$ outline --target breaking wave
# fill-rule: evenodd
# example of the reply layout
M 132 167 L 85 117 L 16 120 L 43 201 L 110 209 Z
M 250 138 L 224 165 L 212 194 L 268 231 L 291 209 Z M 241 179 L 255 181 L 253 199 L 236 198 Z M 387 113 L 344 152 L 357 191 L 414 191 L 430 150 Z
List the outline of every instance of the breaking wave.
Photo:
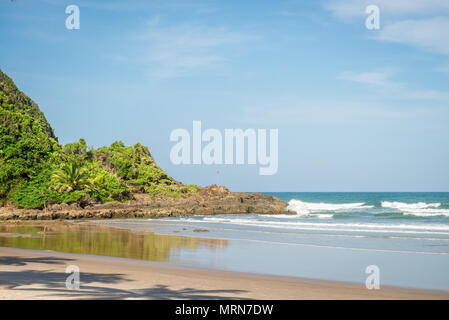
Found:
M 432 208 L 437 208 L 441 206 L 441 203 L 432 203 L 428 204 L 423 202 L 414 203 L 410 204 L 401 202 L 394 202 L 384 201 L 380 203 L 383 208 L 390 208 L 402 210 L 402 209 L 407 210 L 421 209 Z
M 444 216 L 449 217 L 449 209 L 435 209 L 440 207 L 442 203 L 426 203 L 422 202 L 414 203 L 392 202 L 384 201 L 380 204 L 384 208 L 394 209 L 406 216 L 410 215 L 420 217 L 431 217 Z
M 382 201 L 379 206 L 369 205 L 363 202 L 353 203 L 341 203 L 341 204 L 317 202 L 306 202 L 295 199 L 291 199 L 288 204 L 287 209 L 296 212 L 296 217 L 311 217 L 325 219 L 350 216 L 351 213 L 365 213 L 372 214 L 376 216 L 392 216 L 396 215 L 400 216 L 419 217 L 449 217 L 449 209 L 441 208 L 441 203 L 426 203 L 422 202 L 412 203 Z M 387 212 L 381 212 L 386 209 L 391 209 Z
M 334 216 L 328 213 L 321 214 L 319 213 L 326 212 L 338 212 L 350 210 L 360 210 L 371 209 L 375 207 L 370 205 L 366 205 L 363 202 L 359 203 L 344 203 L 340 204 L 320 203 L 305 202 L 298 200 L 294 199 L 289 201 L 287 209 L 295 212 L 301 216 L 306 216 L 311 215 L 319 217 L 321 215 L 327 218 Z
M 326 231 L 361 232 L 376 232 L 387 233 L 391 232 L 398 233 L 407 233 L 440 234 L 438 233 L 448 234 L 449 230 L 449 225 L 420 225 L 403 223 L 399 224 L 371 223 L 336 223 L 292 221 L 256 220 L 248 218 L 228 217 L 204 217 L 203 219 L 197 220 L 190 218 L 185 218 L 185 221 L 189 221 L 197 223 L 216 223 L 234 225 L 260 227 L 264 227 L 305 230 Z

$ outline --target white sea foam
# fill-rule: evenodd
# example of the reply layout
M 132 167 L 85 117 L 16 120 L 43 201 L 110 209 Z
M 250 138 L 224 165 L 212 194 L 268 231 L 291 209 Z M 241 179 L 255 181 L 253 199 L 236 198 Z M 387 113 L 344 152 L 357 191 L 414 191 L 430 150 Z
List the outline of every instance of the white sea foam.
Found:
M 418 209 L 435 208 L 440 207 L 441 203 L 426 203 L 422 202 L 414 203 L 408 204 L 410 203 L 382 201 L 384 202 L 381 202 L 381 206 L 385 208 L 392 208 L 401 210 L 402 209 L 408 210 L 409 209 Z
M 404 210 L 403 213 L 405 215 L 411 215 L 423 217 L 445 216 L 449 217 L 449 210 L 447 209 L 407 209 L 409 210 Z
M 304 202 L 299 200 L 294 199 L 289 201 L 287 209 L 296 212 L 299 216 L 305 216 L 315 214 L 317 217 L 319 212 L 338 211 L 347 210 L 368 209 L 373 208 L 373 206 L 365 205 L 365 203 L 345 203 L 341 204 L 321 203 Z M 330 217 L 332 215 L 326 214 L 326 217 Z
M 449 209 L 434 209 L 440 207 L 442 203 L 426 203 L 422 202 L 414 203 L 392 202 L 384 201 L 380 204 L 384 208 L 388 208 L 395 209 L 399 211 L 405 215 L 410 215 L 422 217 L 449 216 Z
M 234 218 L 230 219 L 215 217 L 204 217 L 204 220 L 190 220 L 190 218 L 185 219 L 198 223 L 221 223 L 235 225 L 240 225 L 258 227 L 278 228 L 287 229 L 305 230 L 326 231 L 355 232 L 407 233 L 426 234 L 443 234 L 447 235 L 449 232 L 449 226 L 440 224 L 427 224 L 423 225 L 409 224 L 396 224 L 374 223 L 336 223 L 314 222 L 286 221 L 259 220 L 240 218 Z

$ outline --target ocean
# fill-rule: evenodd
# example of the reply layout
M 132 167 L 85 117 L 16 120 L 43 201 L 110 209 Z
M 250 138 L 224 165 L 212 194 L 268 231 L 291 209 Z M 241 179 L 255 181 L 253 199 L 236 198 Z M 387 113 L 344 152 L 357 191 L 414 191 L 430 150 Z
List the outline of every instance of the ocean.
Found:
M 288 202 L 288 208 L 296 213 L 291 215 L 247 214 L 181 217 L 153 219 L 130 219 L 103 221 L 97 223 L 123 228 L 161 234 L 227 240 L 227 245 L 223 247 L 208 247 L 180 250 L 172 253 L 172 262 L 215 269 L 308 278 L 365 283 L 367 267 L 373 265 L 379 267 L 382 285 L 449 290 L 449 193 L 303 193 L 285 192 L 281 193 L 267 193 Z

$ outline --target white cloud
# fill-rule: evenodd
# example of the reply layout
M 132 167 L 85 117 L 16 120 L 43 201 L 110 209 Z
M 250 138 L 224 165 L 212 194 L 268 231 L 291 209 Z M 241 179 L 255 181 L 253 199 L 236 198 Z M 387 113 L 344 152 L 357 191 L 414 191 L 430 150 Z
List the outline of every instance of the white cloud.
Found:
M 168 27 L 161 27 L 153 22 L 140 38 L 148 44 L 147 54 L 145 59 L 151 70 L 152 75 L 163 78 L 180 77 L 194 72 L 203 70 L 223 64 L 230 59 L 230 52 L 232 48 L 250 39 L 250 37 L 223 27 L 210 27 L 195 25 L 187 25 Z
M 330 0 L 325 4 L 325 8 L 329 10 L 337 19 L 344 21 L 352 21 L 356 19 L 359 23 L 366 17 L 365 8 L 369 5 L 374 4 L 378 6 L 380 10 L 380 18 L 381 30 L 374 33 L 373 39 L 385 42 L 399 43 L 414 46 L 431 52 L 445 55 L 449 54 L 449 0 L 344 0 Z
M 366 102 L 361 103 L 353 101 L 306 101 L 308 102 L 288 103 L 279 103 L 279 105 L 265 105 L 262 107 L 252 107 L 244 108 L 242 118 L 245 122 L 257 126 L 269 126 L 286 124 L 297 125 L 322 125 L 326 126 L 333 125 L 364 125 L 368 123 L 377 123 L 380 121 L 403 121 L 407 119 L 426 117 L 444 110 L 440 108 L 417 107 L 400 109 L 386 105 L 370 104 Z
M 349 20 L 361 17 L 366 16 L 365 9 L 368 5 L 377 5 L 380 9 L 381 17 L 384 16 L 390 17 L 411 14 L 421 15 L 432 14 L 449 14 L 449 1 L 445 0 L 331 0 L 325 3 L 325 8 L 329 10 L 336 18 L 343 20 Z
M 449 91 L 427 90 L 419 90 L 413 89 L 406 83 L 395 81 L 390 78 L 394 73 L 389 70 L 385 71 L 359 72 L 348 71 L 344 71 L 337 76 L 337 79 L 354 82 L 366 85 L 368 85 L 382 93 L 382 95 L 386 97 L 391 96 L 395 99 L 410 100 L 421 100 L 439 102 L 449 103 Z
M 408 98 L 412 99 L 427 100 L 449 102 L 449 92 L 433 90 L 408 90 L 407 92 Z
M 443 54 L 449 54 L 449 18 L 441 17 L 418 20 L 409 20 L 401 21 L 387 25 L 383 28 L 375 39 L 382 41 L 400 43 L 417 46 L 428 51 Z
M 120 13 L 120 12 L 139 11 L 169 10 L 171 11 L 186 10 L 198 14 L 206 14 L 218 11 L 218 7 L 214 6 L 214 1 L 204 2 L 200 1 L 172 0 L 154 0 L 150 1 L 146 0 L 130 0 L 126 1 L 118 0 L 78 0 L 77 3 L 81 8 L 88 8 L 98 10 L 115 12 Z M 56 5 L 60 5 L 60 0 L 42 0 L 50 4 Z
M 388 70 L 386 71 L 382 71 L 360 72 L 360 73 L 349 71 L 345 71 L 339 74 L 337 78 L 341 80 L 346 80 L 360 83 L 365 84 L 386 87 L 391 87 L 400 85 L 399 83 L 388 80 L 392 74 L 392 72 Z
M 445 64 L 441 65 L 435 68 L 434 70 L 439 72 L 448 73 L 449 73 L 449 64 Z

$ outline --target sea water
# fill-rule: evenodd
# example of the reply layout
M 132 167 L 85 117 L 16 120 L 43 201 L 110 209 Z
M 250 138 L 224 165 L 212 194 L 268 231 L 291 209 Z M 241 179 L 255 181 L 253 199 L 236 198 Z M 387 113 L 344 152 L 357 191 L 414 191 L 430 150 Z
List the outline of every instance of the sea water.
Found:
M 228 240 L 228 245 L 218 249 L 203 248 L 194 250 L 185 250 L 174 252 L 172 261 L 187 265 L 193 265 L 215 269 L 330 280 L 357 282 L 363 285 L 369 274 L 365 273 L 367 267 L 373 265 L 379 267 L 381 285 L 449 290 L 449 193 L 268 193 L 288 202 L 288 208 L 293 214 L 273 215 L 269 214 L 257 214 L 213 215 L 152 219 L 130 219 L 103 221 L 101 223 L 129 229 L 166 234 Z

